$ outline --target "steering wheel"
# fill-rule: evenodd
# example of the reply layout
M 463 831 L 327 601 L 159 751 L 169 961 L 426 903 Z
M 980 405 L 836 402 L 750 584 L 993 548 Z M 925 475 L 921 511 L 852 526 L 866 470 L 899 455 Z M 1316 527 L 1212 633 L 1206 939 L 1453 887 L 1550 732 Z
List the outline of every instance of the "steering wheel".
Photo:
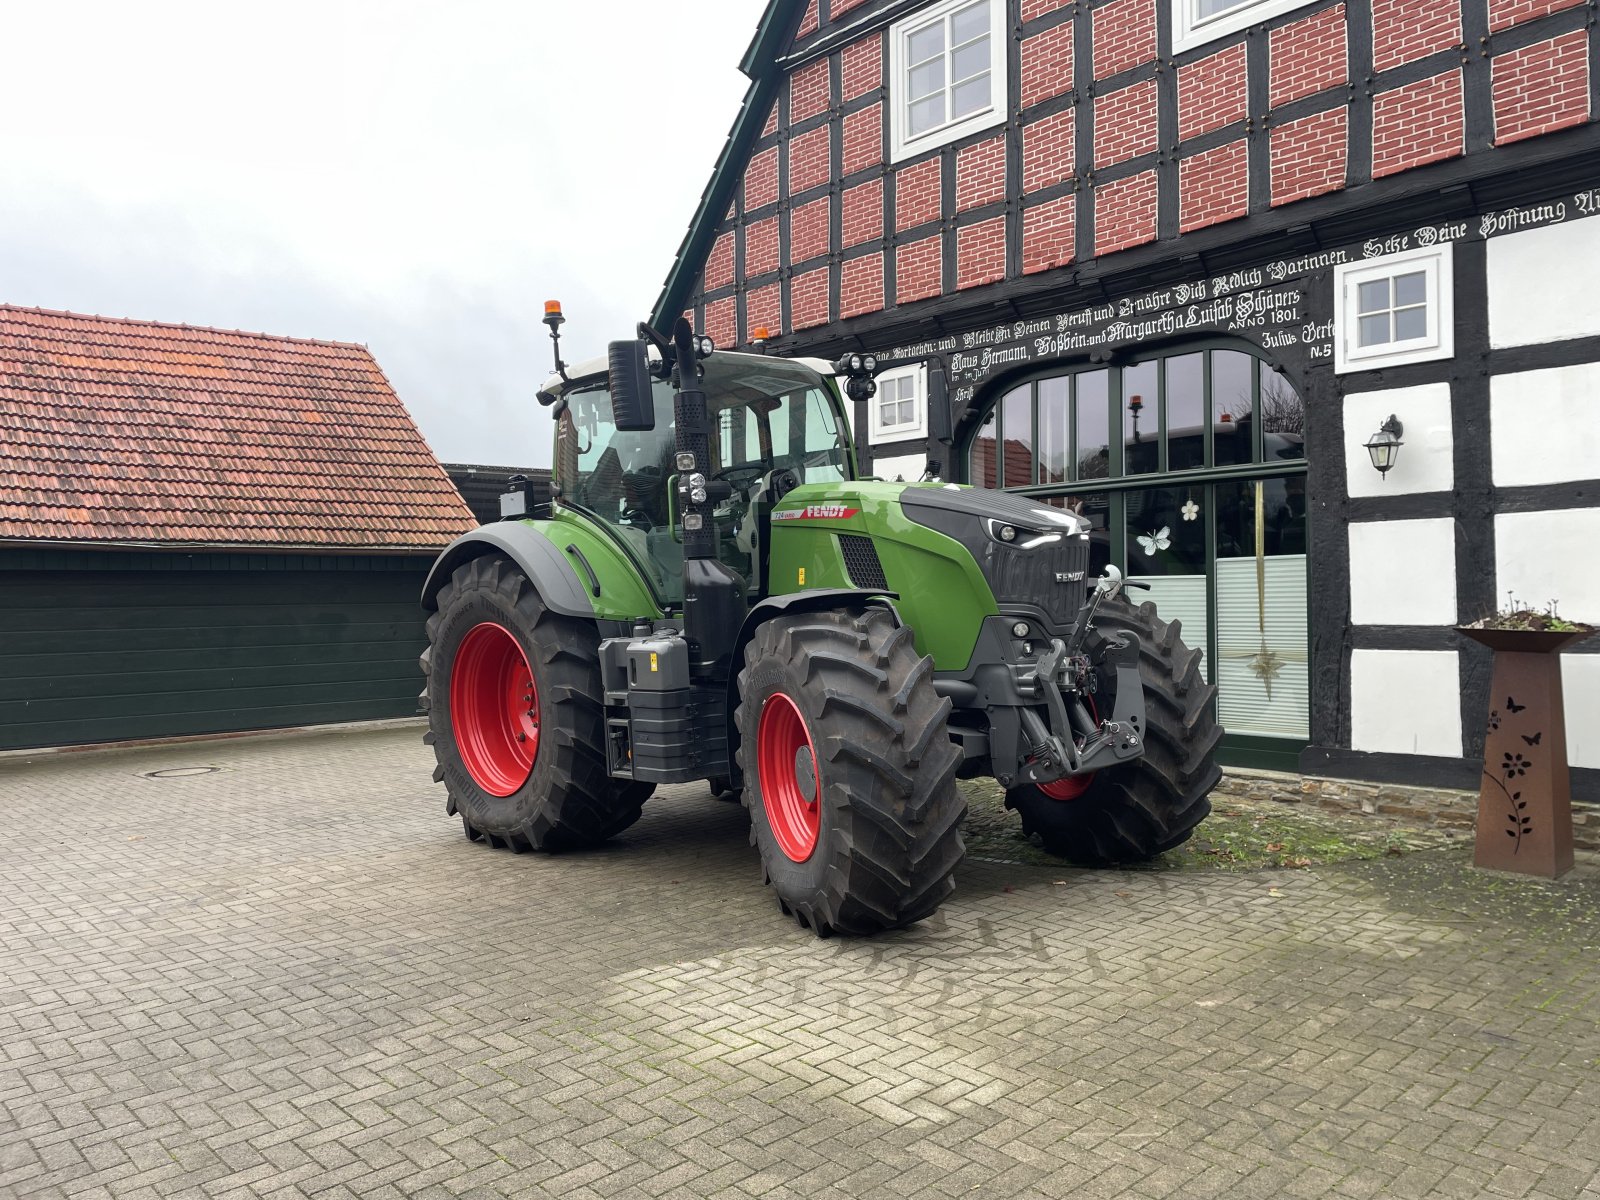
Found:
M 736 493 L 743 494 L 748 492 L 749 487 L 766 474 L 767 467 L 762 464 L 756 463 L 731 466 L 714 473 L 710 478 L 727 481 L 731 485 Z

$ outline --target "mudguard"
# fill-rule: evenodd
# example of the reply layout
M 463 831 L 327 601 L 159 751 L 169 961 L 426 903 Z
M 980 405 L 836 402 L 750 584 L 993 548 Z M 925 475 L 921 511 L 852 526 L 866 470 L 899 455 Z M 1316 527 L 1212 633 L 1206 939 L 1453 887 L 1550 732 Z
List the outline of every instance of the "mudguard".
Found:
M 500 552 L 512 559 L 535 583 L 546 606 L 563 615 L 592 619 L 596 614 L 588 583 L 579 576 L 580 565 L 529 522 L 504 521 L 479 527 L 461 536 L 449 545 L 434 564 L 425 583 L 421 599 L 425 611 L 437 610 L 437 595 L 460 565 L 484 554 Z

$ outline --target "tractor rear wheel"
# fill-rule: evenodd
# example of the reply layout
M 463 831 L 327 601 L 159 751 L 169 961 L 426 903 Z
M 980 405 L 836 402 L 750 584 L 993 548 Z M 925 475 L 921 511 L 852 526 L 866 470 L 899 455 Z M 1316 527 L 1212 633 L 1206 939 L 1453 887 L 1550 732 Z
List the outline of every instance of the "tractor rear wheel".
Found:
M 932 914 L 954 888 L 953 875 L 965 852 L 959 827 L 967 809 L 954 777 L 962 756 L 946 732 L 950 701 L 935 694 L 931 660 L 915 652 L 912 633 L 881 607 L 858 612 L 823 612 L 777 617 L 760 627 L 746 649 L 737 715 L 744 802 L 751 815 L 751 837 L 783 910 L 817 933 L 867 934 L 911 924 Z
M 438 609 L 426 623 L 430 643 L 420 659 L 427 683 L 422 697 L 437 762 L 434 778 L 447 786 L 447 812 L 461 815 L 467 838 L 517 850 L 558 850 L 598 844 L 634 823 L 654 786 L 612 778 L 607 770 L 597 632 L 593 623 L 557 614 L 545 606 L 532 582 L 515 564 L 492 554 L 461 565 L 438 596 Z
M 1092 866 L 1144 861 L 1184 843 L 1210 811 L 1209 794 L 1222 775 L 1214 754 L 1223 732 L 1214 717 L 1215 686 L 1207 684 L 1201 671 L 1201 652 L 1183 645 L 1179 621 L 1164 622 L 1149 601 L 1136 608 L 1120 598 L 1102 603 L 1086 650 L 1094 662 L 1109 639 L 1122 631 L 1137 635 L 1141 644 L 1140 668 L 1146 713 L 1145 755 L 1096 773 L 1085 784 L 1076 779 L 1061 781 L 1068 786 L 1020 786 L 1007 791 L 1006 806 L 1018 810 L 1025 834 L 1037 834 L 1046 850 L 1077 864 Z M 1114 672 L 1103 672 L 1098 710 L 1109 713 L 1115 697 Z

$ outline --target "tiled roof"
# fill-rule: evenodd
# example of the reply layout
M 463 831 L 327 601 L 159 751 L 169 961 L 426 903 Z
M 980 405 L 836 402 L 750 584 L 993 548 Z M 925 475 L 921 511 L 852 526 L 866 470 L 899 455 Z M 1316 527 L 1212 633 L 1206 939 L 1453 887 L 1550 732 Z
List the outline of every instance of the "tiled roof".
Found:
M 397 549 L 438 547 L 474 525 L 474 519 L 367 348 L 353 345 L 0 306 L 0 539 Z

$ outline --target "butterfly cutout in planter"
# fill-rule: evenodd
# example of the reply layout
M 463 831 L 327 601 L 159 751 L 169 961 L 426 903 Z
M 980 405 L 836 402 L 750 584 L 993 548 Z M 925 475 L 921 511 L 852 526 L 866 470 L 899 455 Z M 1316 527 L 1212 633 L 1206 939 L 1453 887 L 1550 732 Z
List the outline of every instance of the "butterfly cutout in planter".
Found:
M 1137 540 L 1147 557 L 1152 556 L 1159 550 L 1163 550 L 1169 548 L 1171 544 L 1169 536 L 1170 532 L 1170 526 L 1163 526 L 1159 530 L 1149 534 L 1137 535 Z
M 1512 697 L 1508 697 L 1506 706 L 1509 712 L 1514 714 L 1519 713 L 1525 710 L 1527 706 L 1517 704 Z
M 1540 744 L 1542 739 L 1542 731 L 1538 731 L 1533 736 L 1522 735 L 1522 740 L 1530 746 L 1536 746 Z

